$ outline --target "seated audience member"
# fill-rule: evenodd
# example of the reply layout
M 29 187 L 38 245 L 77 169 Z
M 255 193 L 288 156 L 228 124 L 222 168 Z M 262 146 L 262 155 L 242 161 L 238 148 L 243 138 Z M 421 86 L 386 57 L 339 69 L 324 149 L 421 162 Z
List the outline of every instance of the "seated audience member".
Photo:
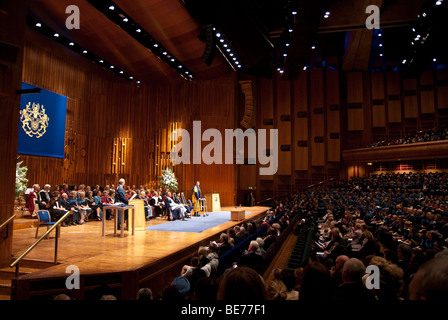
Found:
M 422 265 L 414 276 L 409 287 L 409 300 L 425 300 L 439 302 L 443 303 L 448 301 L 448 258 L 443 256 L 439 258 L 433 258 Z
M 83 224 L 85 223 L 82 218 L 81 213 L 79 209 L 78 199 L 78 195 L 77 191 L 73 190 L 70 192 L 70 196 L 68 199 L 69 206 L 69 210 L 73 212 L 74 223 L 77 224 Z
M 380 278 L 379 289 L 374 288 L 370 289 L 378 301 L 396 301 L 401 298 L 405 283 L 403 279 L 404 273 L 402 269 L 395 264 L 383 258 L 384 257 L 373 256 L 369 261 L 368 265 L 374 265 L 379 267 L 380 272 L 379 274 Z M 369 274 L 363 276 L 364 282 L 365 282 Z
M 49 184 L 45 184 L 43 188 L 39 193 L 41 197 L 41 203 L 45 205 L 45 209 L 47 209 L 49 204 L 53 197 L 52 196 L 51 191 L 51 187 Z M 44 209 L 43 207 L 40 209 Z
M 278 268 L 277 268 L 272 271 L 272 277 L 273 279 L 267 284 L 266 289 L 268 293 L 270 296 L 270 300 L 286 300 L 287 296 L 287 290 L 286 286 L 282 280 L 281 279 L 281 274 L 282 270 Z
M 258 249 L 259 249 L 259 245 L 257 241 L 253 240 L 254 241 L 251 241 L 249 245 L 248 252 L 240 256 L 240 257 L 237 263 L 238 266 L 245 266 L 253 269 L 259 273 L 261 273 L 263 269 L 265 261 L 263 257 L 259 252 Z
M 198 279 L 194 288 L 193 296 L 193 300 L 203 301 L 207 301 L 211 302 L 216 301 L 218 289 L 218 284 L 216 280 L 212 278 L 208 277 L 200 277 L 202 278 Z
M 170 197 L 172 196 L 171 192 L 168 191 L 166 194 L 165 201 L 167 207 L 169 206 L 170 209 L 173 214 L 173 220 L 177 219 L 175 217 L 176 215 L 178 218 L 178 219 L 185 220 L 186 214 L 186 208 L 182 205 L 176 204 L 172 198 Z
M 164 205 L 163 207 L 162 199 L 159 195 L 157 191 L 154 191 L 153 196 L 150 200 L 150 204 L 153 208 L 154 209 L 155 217 L 159 217 L 163 215 L 163 211 Z
M 375 301 L 375 297 L 371 290 L 367 289 L 364 285 L 362 278 L 365 273 L 365 266 L 359 259 L 355 258 L 351 258 L 345 262 L 342 271 L 342 279 L 343 283 L 336 288 L 334 295 L 334 300 L 349 301 L 362 301 L 364 302 Z
M 291 269 L 283 269 L 281 273 L 281 280 L 284 284 L 287 290 L 286 295 L 286 299 L 284 300 L 298 300 L 299 298 L 299 293 L 296 289 L 297 279 L 295 275 L 295 271 Z
M 139 200 L 140 198 L 143 202 L 144 209 L 145 213 L 145 218 L 147 222 L 153 215 L 152 214 L 152 209 L 149 204 L 149 199 L 146 194 L 146 192 L 142 190 L 139 194 L 138 197 Z
M 80 222 L 83 223 L 87 222 L 90 215 L 93 212 L 91 208 L 89 207 L 87 199 L 85 197 L 85 191 L 80 191 L 82 192 L 78 192 L 78 209 L 81 215 L 81 219 Z
M 331 281 L 331 277 L 329 272 L 324 264 L 318 261 L 312 261 L 306 265 L 303 270 L 301 280 L 299 292 L 299 300 L 314 302 L 316 301 L 323 302 L 327 302 L 332 299 L 333 289 Z
M 67 211 L 61 204 L 59 200 L 59 192 L 53 192 L 52 197 L 49 202 L 48 205 L 48 209 L 51 217 L 51 221 L 56 222 L 64 216 Z M 66 227 L 70 225 L 67 222 L 67 217 L 61 224 L 61 226 Z
M 343 284 L 342 276 L 342 272 L 345 262 L 349 260 L 349 257 L 345 255 L 341 255 L 337 257 L 335 261 L 335 265 L 331 267 L 330 273 L 332 280 L 333 285 L 335 290 L 339 285 Z
M 102 208 L 103 210 L 102 199 L 102 194 L 98 187 L 97 191 L 94 191 L 95 195 L 93 199 L 94 199 L 94 205 L 96 209 L 93 211 L 96 212 L 96 218 L 99 222 L 100 221 L 103 219 L 103 215 Z
M 110 205 L 114 203 L 114 196 L 115 192 L 112 190 L 107 190 L 105 189 L 102 193 L 102 194 L 101 202 L 104 209 L 104 206 Z M 112 218 L 112 212 L 110 209 L 106 209 L 105 211 L 107 220 L 111 220 Z
M 234 240 L 234 244 L 236 245 L 241 242 L 246 238 L 246 235 L 244 231 L 244 227 L 241 227 L 237 225 L 238 226 L 234 226 L 234 229 L 233 227 L 235 233 Z M 243 228 L 243 230 L 240 229 Z
M 230 243 L 229 242 L 229 238 L 227 234 L 225 233 L 221 233 L 219 242 L 217 248 L 217 253 L 220 258 L 225 252 L 230 251 L 232 247 Z
M 237 303 L 241 303 L 245 301 L 261 301 L 268 300 L 269 296 L 266 290 L 263 278 L 253 269 L 245 267 L 236 267 L 224 274 L 222 280 L 220 281 L 217 296 L 217 300 L 223 300 Z
M 268 251 L 269 247 L 274 243 L 277 241 L 277 231 L 276 229 L 271 227 L 267 232 L 267 234 L 265 238 L 263 239 L 264 243 L 264 245 L 263 247 L 265 251 Z
M 140 288 L 137 294 L 137 300 L 142 301 L 149 301 L 153 300 L 153 297 L 152 290 L 148 288 Z

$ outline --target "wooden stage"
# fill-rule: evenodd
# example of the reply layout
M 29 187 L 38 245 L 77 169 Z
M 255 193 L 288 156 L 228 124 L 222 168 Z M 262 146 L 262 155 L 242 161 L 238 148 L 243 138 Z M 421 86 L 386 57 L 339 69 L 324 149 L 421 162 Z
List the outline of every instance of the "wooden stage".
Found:
M 20 291 L 20 282 L 30 282 L 40 279 L 66 279 L 70 274 L 66 272 L 68 266 L 73 265 L 79 268 L 80 275 L 85 277 L 93 275 L 126 273 L 139 274 L 131 285 L 131 291 L 145 286 L 150 287 L 155 295 L 160 294 L 163 287 L 169 284 L 173 277 L 179 275 L 183 264 L 188 263 L 191 257 L 195 254 L 200 245 L 206 245 L 212 240 L 218 241 L 220 232 L 225 232 L 228 228 L 242 223 L 243 221 L 229 221 L 199 233 L 156 231 L 135 231 L 135 235 L 126 230 L 123 239 L 118 234 L 114 237 L 113 220 L 106 220 L 106 235 L 102 237 L 102 221 L 90 221 L 84 225 L 65 227 L 61 228 L 61 235 L 58 242 L 58 257 L 56 265 L 19 277 L 18 291 Z M 23 229 L 15 229 L 13 235 L 13 246 L 12 250 L 14 257 L 18 257 L 34 243 L 36 230 L 33 226 Z M 55 235 L 52 231 L 49 240 L 45 239 L 26 256 L 25 260 L 54 261 Z M 251 212 L 244 221 L 257 220 L 265 216 L 268 207 L 242 207 L 247 211 Z M 146 222 L 147 226 L 170 222 L 162 218 L 156 218 Z M 17 292 L 17 298 L 27 299 L 24 292 Z M 222 207 L 221 211 L 232 211 L 235 207 Z M 38 231 L 41 236 L 46 231 L 45 227 Z M 80 293 L 76 296 L 80 299 L 84 298 L 84 293 Z M 123 299 L 130 298 L 122 295 Z

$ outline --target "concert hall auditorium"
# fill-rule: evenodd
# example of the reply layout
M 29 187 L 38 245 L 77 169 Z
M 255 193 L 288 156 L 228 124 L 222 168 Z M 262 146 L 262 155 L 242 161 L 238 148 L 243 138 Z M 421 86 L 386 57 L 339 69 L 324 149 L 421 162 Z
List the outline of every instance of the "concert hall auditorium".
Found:
M 346 306 L 347 317 L 351 308 L 363 306 L 362 314 L 382 303 L 405 303 L 411 309 L 418 300 L 448 302 L 448 51 L 447 38 L 448 0 L 0 0 L 0 149 L 3 155 L 0 190 L 0 300 L 35 305 L 34 316 L 42 312 L 46 302 L 61 300 L 92 302 L 102 309 L 100 300 L 115 300 L 104 309 L 128 312 L 163 312 L 168 318 L 254 316 L 271 319 L 284 313 L 289 318 L 312 306 L 312 312 L 339 313 L 339 306 Z M 66 305 L 59 311 L 71 313 L 72 306 Z M 134 305 L 121 305 L 125 301 L 141 301 Z

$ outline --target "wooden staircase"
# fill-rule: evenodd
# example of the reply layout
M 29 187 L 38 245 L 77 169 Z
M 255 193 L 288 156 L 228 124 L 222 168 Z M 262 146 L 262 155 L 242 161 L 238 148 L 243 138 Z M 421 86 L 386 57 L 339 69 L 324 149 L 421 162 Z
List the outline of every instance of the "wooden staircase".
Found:
M 0 269 L 0 300 L 11 300 L 12 279 L 15 278 L 15 268 L 11 268 L 8 266 Z M 29 260 L 25 259 L 20 262 L 19 276 L 25 275 L 40 270 L 44 269 L 50 266 L 55 266 L 52 262 L 33 260 Z

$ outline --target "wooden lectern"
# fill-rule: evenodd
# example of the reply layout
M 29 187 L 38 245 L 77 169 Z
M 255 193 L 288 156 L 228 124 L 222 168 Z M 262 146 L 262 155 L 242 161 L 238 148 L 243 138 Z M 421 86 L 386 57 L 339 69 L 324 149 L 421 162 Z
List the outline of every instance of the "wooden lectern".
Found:
M 211 194 L 206 194 L 205 197 L 207 204 L 207 208 L 209 212 L 214 212 L 221 211 L 220 198 L 218 193 L 215 193 Z
M 138 231 L 145 231 L 146 229 L 145 211 L 144 208 L 143 200 L 139 199 L 134 199 L 129 201 L 129 205 L 133 205 L 134 206 L 135 216 L 135 230 Z M 128 214 L 129 224 L 130 225 L 132 225 L 132 216 Z

